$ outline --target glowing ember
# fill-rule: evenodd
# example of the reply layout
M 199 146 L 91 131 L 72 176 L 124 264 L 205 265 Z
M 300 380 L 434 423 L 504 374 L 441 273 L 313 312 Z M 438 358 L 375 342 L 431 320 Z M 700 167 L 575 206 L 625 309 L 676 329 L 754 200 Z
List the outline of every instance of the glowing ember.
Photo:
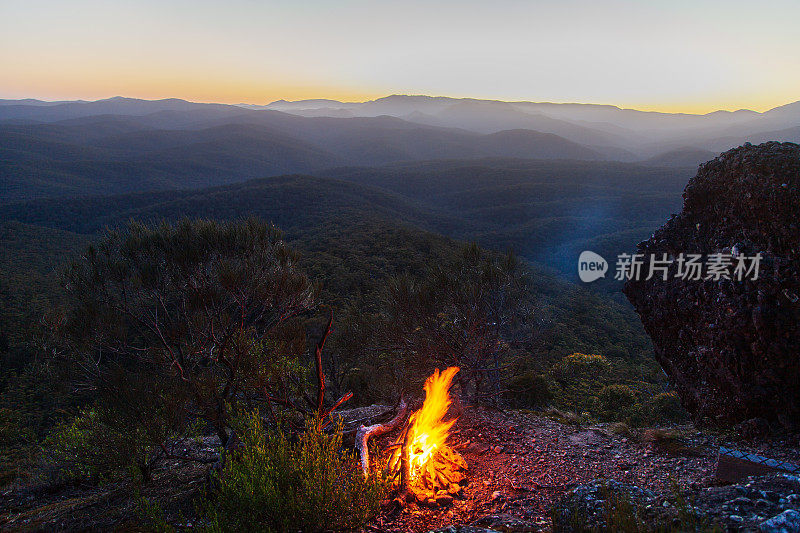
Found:
M 460 489 L 459 483 L 465 480 L 464 472 L 467 466 L 463 458 L 446 444 L 450 429 L 457 419 L 442 421 L 451 403 L 449 392 L 454 375 L 459 371 L 459 367 L 450 367 L 440 373 L 438 369 L 426 380 L 424 387 L 426 395 L 422 408 L 412 414 L 409 420 L 408 436 L 402 435 L 397 444 L 408 443 L 409 468 L 410 482 L 417 493 L 430 493 L 432 497 L 438 492 L 457 493 Z M 397 448 L 390 462 L 395 472 L 400 467 L 401 448 Z

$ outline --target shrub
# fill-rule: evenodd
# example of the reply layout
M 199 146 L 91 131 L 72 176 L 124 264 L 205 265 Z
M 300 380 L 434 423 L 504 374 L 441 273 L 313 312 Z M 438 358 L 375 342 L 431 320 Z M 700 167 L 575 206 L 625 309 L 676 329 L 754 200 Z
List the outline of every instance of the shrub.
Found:
M 553 395 L 556 404 L 559 408 L 580 413 L 587 413 L 587 417 L 596 414 L 599 408 L 597 395 L 611 370 L 611 366 L 606 359 L 599 355 L 590 355 L 579 353 L 574 353 L 565 357 L 553 365 L 548 374 L 552 381 L 549 385 L 549 389 Z
M 149 477 L 148 452 L 150 448 L 147 444 L 148 440 L 140 428 L 122 426 L 116 418 L 116 412 L 96 407 L 83 411 L 71 421 L 57 426 L 46 438 L 44 444 L 45 457 L 52 470 L 48 473 L 57 481 L 85 481 L 96 482 L 115 477 L 119 474 L 133 471 L 145 478 Z
M 6 407 L 0 407 L 0 487 L 15 479 L 27 469 L 33 455 L 31 443 L 36 441 L 32 429 L 26 425 L 22 415 L 19 411 Z
M 683 407 L 676 392 L 666 392 L 658 394 L 649 401 L 653 420 L 660 422 L 671 422 L 676 423 L 686 421 L 688 417 L 688 414 Z
M 574 353 L 565 357 L 553 366 L 551 370 L 552 375 L 557 379 L 565 381 L 571 381 L 581 379 L 597 379 L 605 375 L 611 369 L 611 365 L 602 355 Z
M 605 419 L 618 421 L 623 420 L 631 416 L 638 404 L 636 393 L 629 387 L 622 384 L 614 384 L 603 387 L 600 391 L 598 396 L 601 414 Z
M 552 395 L 549 387 L 547 378 L 533 371 L 529 371 L 513 377 L 508 382 L 507 387 L 509 391 L 507 394 L 507 400 L 513 405 L 517 407 L 545 407 L 552 399 Z
M 218 489 L 206 498 L 200 509 L 210 531 L 267 531 L 271 532 L 341 530 L 358 529 L 372 518 L 386 492 L 387 484 L 383 476 L 374 475 L 364 478 L 355 455 L 341 449 L 342 436 L 339 430 L 329 435 L 320 430 L 315 422 L 311 421 L 295 443 L 278 430 L 265 431 L 258 410 L 234 418 L 233 425 L 244 446 L 231 457 L 216 478 Z

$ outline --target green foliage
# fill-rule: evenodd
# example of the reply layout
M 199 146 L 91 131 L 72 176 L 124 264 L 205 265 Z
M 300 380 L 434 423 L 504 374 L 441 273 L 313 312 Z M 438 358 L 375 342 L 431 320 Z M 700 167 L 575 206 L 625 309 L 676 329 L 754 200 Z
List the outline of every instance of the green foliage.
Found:
M 604 418 L 611 420 L 624 420 L 630 416 L 638 401 L 637 394 L 628 386 L 621 384 L 613 384 L 604 386 L 599 392 L 598 396 L 600 412 Z
M 35 452 L 34 446 L 36 442 L 35 434 L 29 426 L 25 425 L 23 418 L 24 413 L 20 410 L 7 407 L 0 407 L 0 466 L 0 488 L 28 470 Z
M 167 520 L 161 506 L 155 501 L 149 500 L 138 493 L 136 500 L 138 510 L 139 518 L 145 527 L 146 531 L 154 533 L 173 533 L 177 530 Z
M 313 308 L 315 288 L 296 266 L 297 256 L 285 244 L 278 229 L 252 219 L 226 223 L 198 220 L 151 226 L 133 223 L 124 231 L 111 231 L 69 266 L 64 278 L 68 295 L 62 316 L 53 322 L 54 344 L 68 361 L 74 361 L 80 378 L 95 386 L 98 400 L 134 432 L 142 431 L 154 447 L 162 447 L 166 437 L 184 432 L 187 424 L 198 416 L 214 428 L 223 444 L 227 441 L 228 421 L 225 404 L 234 398 L 246 400 L 266 394 L 287 403 L 302 385 L 302 379 L 288 380 L 299 369 L 297 358 L 305 348 L 305 332 L 293 318 Z
M 462 369 L 457 379 L 464 392 L 469 388 L 479 402 L 485 395 L 494 398 L 501 392 L 501 369 L 508 357 L 509 342 L 518 334 L 523 337 L 528 331 L 522 324 L 530 315 L 528 311 L 527 274 L 513 253 L 502 256 L 485 252 L 473 244 L 463 248 L 451 263 L 431 265 L 421 279 L 404 276 L 391 280 L 385 292 L 381 320 L 373 342 L 376 348 L 391 351 L 409 372 L 405 381 L 428 374 L 433 366 L 458 366 Z
M 552 404 L 561 411 L 576 413 L 576 418 L 587 421 L 623 422 L 631 426 L 644 426 L 669 422 L 680 422 L 687 419 L 676 393 L 661 393 L 658 382 L 642 380 L 634 366 L 624 360 L 616 359 L 611 361 L 601 355 L 575 353 L 565 357 L 553 364 L 545 376 L 548 381 L 548 388 L 552 395 Z
M 53 425 L 70 416 L 64 409 L 74 405 L 67 392 L 49 368 L 43 365 L 31 363 L 20 371 L 11 371 L 4 375 L 5 380 L 4 389 L 0 397 L 0 486 L 18 477 L 28 474 L 33 467 L 40 449 L 39 444 Z
M 602 379 L 611 369 L 611 365 L 603 356 L 594 354 L 573 353 L 565 357 L 553 366 L 551 373 L 556 380 L 569 381 L 576 379 Z
M 352 530 L 360 528 L 374 516 L 387 488 L 386 480 L 374 474 L 364 478 L 357 457 L 341 448 L 342 435 L 338 430 L 331 434 L 323 433 L 315 421 L 311 420 L 297 441 L 291 441 L 283 432 L 265 429 L 257 410 L 236 417 L 233 424 L 243 446 L 232 455 L 216 478 L 218 489 L 205 500 L 201 508 L 208 531 L 259 531 L 278 532 L 299 531 L 308 532 Z
M 528 371 L 512 377 L 507 382 L 506 387 L 508 391 L 506 394 L 506 401 L 511 405 L 517 407 L 521 407 L 544 408 L 552 401 L 553 397 L 550 391 L 549 382 L 547 377 L 534 371 Z
M 656 395 L 651 399 L 648 406 L 651 411 L 651 415 L 654 420 L 667 423 L 678 423 L 685 422 L 688 418 L 688 414 L 683 407 L 679 397 L 675 391 L 663 392 Z
M 151 442 L 141 425 L 124 426 L 124 420 L 120 420 L 119 412 L 99 406 L 81 412 L 74 419 L 55 428 L 46 439 L 44 443 L 45 455 L 51 470 L 50 475 L 57 481 L 85 481 L 96 482 L 115 478 L 127 473 L 133 473 L 143 476 L 149 475 L 149 466 L 151 450 Z
M 599 355 L 575 353 L 565 357 L 550 368 L 551 388 L 555 402 L 558 407 L 581 414 L 585 413 L 590 414 L 598 412 L 599 404 L 597 395 L 612 367 L 606 359 Z

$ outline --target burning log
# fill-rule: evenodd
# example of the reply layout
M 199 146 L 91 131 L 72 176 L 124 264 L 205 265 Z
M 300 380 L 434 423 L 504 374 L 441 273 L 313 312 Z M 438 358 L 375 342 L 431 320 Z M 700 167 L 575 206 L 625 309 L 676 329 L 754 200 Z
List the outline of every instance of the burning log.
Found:
M 376 437 L 387 433 L 399 426 L 406 416 L 407 406 L 405 400 L 401 398 L 397 413 L 393 419 L 385 424 L 375 424 L 368 426 L 361 425 L 356 433 L 356 446 L 359 451 L 362 467 L 365 477 L 369 475 L 369 457 L 368 440 L 372 437 Z
M 451 402 L 449 391 L 453 377 L 459 368 L 451 367 L 440 373 L 437 369 L 426 381 L 425 386 L 426 398 L 421 409 L 413 413 L 409 419 L 409 426 L 396 443 L 397 448 L 389 461 L 389 470 L 400 477 L 399 490 L 401 498 L 412 493 L 420 504 L 437 505 L 451 503 L 454 495 L 461 494 L 461 484 L 466 481 L 467 465 L 462 456 L 446 443 L 450 429 L 456 420 L 443 421 Z

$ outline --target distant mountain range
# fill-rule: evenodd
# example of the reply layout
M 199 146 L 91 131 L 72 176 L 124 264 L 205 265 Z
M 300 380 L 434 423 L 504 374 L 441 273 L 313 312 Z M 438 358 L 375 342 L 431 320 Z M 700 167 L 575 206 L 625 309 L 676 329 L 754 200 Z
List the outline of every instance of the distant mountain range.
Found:
M 280 101 L 264 106 L 193 103 L 177 99 L 151 101 L 118 97 L 100 101 L 48 102 L 33 100 L 0 100 L 0 186 L 4 192 L 0 204 L 40 198 L 114 194 L 218 186 L 271 175 L 315 172 L 342 166 L 372 166 L 413 161 L 496 158 L 516 158 L 542 160 L 635 161 L 648 166 L 691 168 L 722 150 L 748 141 L 781 140 L 800 141 L 800 102 L 761 113 L 746 111 L 712 113 L 704 115 L 652 113 L 599 105 L 508 102 L 421 96 L 392 96 L 364 103 L 344 103 L 331 100 Z
M 718 152 L 748 141 L 759 142 L 765 136 L 781 140 L 797 141 L 800 137 L 800 101 L 781 106 L 762 113 L 749 110 L 719 111 L 706 114 L 647 112 L 607 105 L 517 102 L 421 96 L 394 95 L 363 103 L 346 103 L 327 100 L 278 101 L 262 107 L 247 106 L 252 109 L 272 109 L 307 116 L 344 116 L 361 117 L 389 115 L 413 122 L 446 127 L 457 127 L 487 133 L 508 129 L 529 129 L 559 135 L 575 142 L 591 145 L 611 146 L 628 150 L 639 156 L 651 157 L 668 150 L 689 146 Z

